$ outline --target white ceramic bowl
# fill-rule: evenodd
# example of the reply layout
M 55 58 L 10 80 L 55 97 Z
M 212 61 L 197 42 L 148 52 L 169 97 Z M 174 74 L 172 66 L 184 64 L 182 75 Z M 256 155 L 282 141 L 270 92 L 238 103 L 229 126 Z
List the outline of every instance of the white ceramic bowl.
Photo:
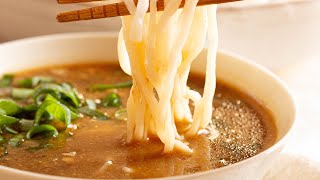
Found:
M 295 120 L 295 105 L 292 98 L 285 85 L 275 76 L 267 70 L 253 63 L 233 55 L 227 53 L 219 52 L 217 60 L 217 77 L 222 80 L 244 91 L 249 93 L 263 103 L 274 115 L 278 132 L 277 143 L 265 151 L 253 157 L 230 166 L 191 175 L 163 178 L 168 180 L 179 179 L 191 180 L 200 179 L 261 179 L 274 161 L 287 141 Z M 30 68 L 51 65 L 77 63 L 85 63 L 91 60 L 96 61 L 117 61 L 117 38 L 116 34 L 104 33 L 86 33 L 84 34 L 69 34 L 48 36 L 22 40 L 6 43 L 0 45 L 0 74 L 7 72 L 13 72 Z M 31 180 L 62 180 L 68 178 L 52 176 L 28 172 L 0 166 L 0 179 Z M 206 52 L 203 52 L 193 64 L 192 71 L 202 73 L 205 66 Z

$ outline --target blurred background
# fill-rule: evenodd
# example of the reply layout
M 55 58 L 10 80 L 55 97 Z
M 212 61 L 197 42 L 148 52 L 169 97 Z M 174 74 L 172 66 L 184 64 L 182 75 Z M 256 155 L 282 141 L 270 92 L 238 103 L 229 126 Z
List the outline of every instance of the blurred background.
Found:
M 293 140 L 285 150 L 283 158 L 277 167 L 273 169 L 267 178 L 281 179 L 290 177 L 294 179 L 307 178 L 320 179 L 320 147 L 319 143 L 320 135 L 320 32 L 320 0 L 246 0 L 241 2 L 225 4 L 219 7 L 218 14 L 220 48 L 247 58 L 269 68 L 287 82 L 294 95 L 298 105 L 298 121 Z M 60 24 L 55 21 L 55 16 L 59 12 L 89 7 L 100 3 L 92 3 L 73 5 L 58 5 L 55 0 L 0 0 L 0 43 L 12 40 L 35 36 L 58 33 L 98 31 L 112 31 L 117 33 L 121 26 L 120 18 L 114 18 L 72 23 Z

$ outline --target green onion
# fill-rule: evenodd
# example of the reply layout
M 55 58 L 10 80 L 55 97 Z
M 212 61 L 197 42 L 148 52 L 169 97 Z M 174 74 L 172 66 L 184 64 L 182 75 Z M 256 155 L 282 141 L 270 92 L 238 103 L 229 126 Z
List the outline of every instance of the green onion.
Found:
M 109 89 L 125 88 L 130 88 L 132 85 L 132 81 L 126 81 L 128 82 L 124 82 L 113 84 L 96 84 L 92 85 L 89 89 L 93 91 L 101 91 Z
M 36 126 L 39 125 L 41 119 L 44 113 L 47 112 L 52 115 L 55 119 L 66 122 L 65 123 L 66 127 L 71 123 L 71 113 L 70 109 L 66 106 L 58 102 L 51 100 L 45 100 L 40 106 L 37 111 L 35 117 L 35 121 L 34 125 Z
M 93 100 L 89 99 L 86 99 L 86 103 L 89 108 L 93 110 L 97 109 L 96 108 L 96 104 Z
M 71 112 L 71 120 L 75 120 L 75 119 L 79 118 L 78 112 L 76 113 L 72 111 Z
M 69 93 L 67 94 L 62 94 L 64 95 L 70 99 L 74 105 L 75 107 L 79 107 L 80 105 L 80 99 L 78 95 L 79 94 L 76 89 L 71 86 L 71 85 L 66 83 L 62 83 L 61 86 Z
M 127 114 L 127 110 L 125 107 L 124 109 L 120 109 L 115 112 L 114 116 L 116 119 L 126 121 L 128 116 Z
M 45 76 L 37 76 L 32 78 L 33 82 L 32 81 L 33 85 L 32 83 L 33 87 L 34 87 L 41 83 L 46 83 L 53 82 L 54 80 L 53 78 Z
M 39 134 L 43 134 L 43 133 L 48 137 L 56 137 L 58 136 L 58 132 L 57 130 L 54 126 L 47 124 L 43 124 L 41 125 L 35 126 L 31 128 L 28 132 L 26 136 L 29 139 L 31 139 L 34 135 Z
M 7 113 L 2 109 L 0 109 L 0 114 L 5 115 Z
M 0 145 L 4 143 L 5 142 L 5 138 L 4 137 L 0 135 Z
M 75 119 L 79 118 L 79 115 L 76 113 L 72 111 L 71 112 L 71 120 L 75 120 Z
M 34 122 L 34 120 L 21 119 L 19 122 L 20 126 L 20 131 L 26 132 L 30 130 L 33 126 Z
M 57 84 L 47 83 L 46 84 L 42 84 L 37 87 L 33 95 L 35 101 L 38 105 L 41 104 L 41 99 L 42 95 L 46 94 L 50 94 L 60 100 L 61 99 L 67 98 L 67 99 L 71 100 L 71 101 L 75 107 L 79 107 L 80 103 L 80 101 L 75 92 L 70 86 L 70 85 L 64 83 L 61 86 Z
M 18 84 L 20 87 L 31 88 L 37 86 L 38 84 L 45 83 L 53 82 L 53 79 L 51 77 L 39 76 L 35 76 L 35 77 L 23 79 L 18 82 Z
M 71 112 L 71 119 L 73 120 L 78 118 L 79 117 L 77 113 L 77 110 L 71 106 L 68 106 L 67 103 L 61 102 L 61 99 L 60 101 L 54 97 L 49 94 L 48 94 L 45 99 L 46 100 L 44 101 L 49 100 L 53 101 L 57 103 L 60 103 L 67 106 L 70 110 Z
M 33 112 L 37 110 L 38 108 L 39 107 L 35 104 L 28 104 L 30 105 L 25 105 L 27 106 L 23 107 L 23 110 L 29 112 Z
M 55 97 L 50 94 L 49 94 L 45 97 L 45 101 L 50 100 L 50 101 L 59 102 L 59 100 L 55 98 Z
M 51 114 L 46 111 L 45 111 L 41 119 L 42 121 L 42 119 L 45 120 L 46 124 L 47 123 L 54 120 L 55 117 Z
M 8 144 L 13 147 L 16 147 L 20 145 L 24 140 L 24 136 L 22 134 L 18 134 L 16 135 L 10 139 L 9 138 Z
M 90 116 L 99 120 L 108 120 L 109 118 L 108 116 L 101 112 L 97 110 L 93 110 L 91 109 L 87 106 L 79 108 L 78 109 L 79 112 L 84 114 Z
M 67 90 L 72 96 L 74 99 L 75 97 L 75 101 L 76 99 L 78 103 L 80 103 L 80 99 L 81 99 L 79 96 L 79 94 L 76 88 L 72 87 L 72 85 L 67 83 L 62 83 L 61 86 Z M 71 97 L 68 98 L 72 99 Z
M 17 82 L 19 83 L 17 83 L 19 87 L 30 88 L 31 88 L 33 83 L 32 82 L 32 78 L 25 78 L 27 79 L 23 79 L 19 81 Z
M 10 74 L 5 74 L 5 76 L 4 74 L 0 80 L 0 88 L 2 88 L 7 87 L 11 85 L 14 77 L 14 75 Z
M 34 92 L 34 90 L 33 89 L 19 88 L 13 88 L 12 91 L 12 97 L 16 99 L 26 99 L 32 97 L 32 96 Z
M 19 133 L 15 130 L 7 126 L 6 125 L 5 130 L 13 134 L 17 134 Z
M 13 115 L 20 113 L 22 111 L 21 107 L 14 102 L 15 101 L 4 99 L 0 99 L 0 109 L 2 109 L 5 113 L 5 114 L 10 116 Z
M 5 125 L 6 126 L 12 125 L 13 124 L 19 121 L 20 120 L 14 117 L 9 116 L 0 114 L 0 127 Z
M 68 104 L 64 102 L 61 102 L 62 100 L 59 101 L 59 100 L 52 96 L 53 95 L 48 94 L 45 99 L 46 100 L 44 101 L 49 100 L 53 101 L 57 103 L 60 103 L 66 106 L 70 109 L 71 113 L 71 119 L 73 120 L 78 118 L 79 117 L 77 113 L 77 110 L 71 106 L 68 106 Z
M 119 107 L 121 104 L 120 98 L 118 94 L 114 93 L 110 93 L 112 94 L 107 95 L 103 100 L 102 102 L 103 106 L 108 107 Z
M 59 93 L 66 93 L 62 87 L 56 84 L 43 84 L 41 85 L 40 85 L 36 88 L 34 93 L 33 96 L 35 101 L 38 105 L 42 103 L 41 102 L 40 100 L 42 96 L 41 95 L 45 94 L 49 94 L 55 97 L 61 98 L 61 94 Z

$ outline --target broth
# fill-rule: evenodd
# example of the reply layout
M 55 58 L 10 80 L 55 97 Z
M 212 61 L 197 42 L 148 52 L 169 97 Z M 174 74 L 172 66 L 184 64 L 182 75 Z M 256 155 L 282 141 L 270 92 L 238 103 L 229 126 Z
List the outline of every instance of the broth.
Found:
M 253 98 L 222 82 L 218 81 L 213 106 L 213 124 L 219 132 L 218 138 L 214 139 L 204 130 L 197 136 L 186 140 L 194 151 L 193 155 L 185 155 L 180 153 L 162 154 L 163 145 L 159 140 L 151 139 L 146 142 L 126 145 L 126 122 L 113 118 L 113 114 L 119 108 L 106 108 L 100 109 L 109 115 L 111 119 L 103 121 L 93 119 L 87 116 L 77 119 L 74 123 L 77 129 L 70 132 L 60 133 L 59 137 L 48 141 L 54 146 L 43 148 L 36 148 L 44 141 L 38 140 L 26 141 L 18 147 L 8 147 L 8 154 L 0 158 L 0 165 L 6 166 L 28 171 L 46 174 L 69 177 L 106 179 L 127 178 L 151 178 L 190 174 L 226 166 L 253 156 L 270 147 L 276 140 L 276 129 L 269 111 Z M 71 82 L 85 98 L 100 99 L 110 92 L 115 92 L 120 95 L 123 109 L 126 105 L 126 101 L 129 95 L 130 88 L 108 90 L 101 92 L 87 92 L 88 85 L 99 83 L 114 83 L 131 80 L 129 76 L 125 75 L 118 65 L 110 64 L 87 64 L 83 65 L 70 65 L 41 68 L 17 73 L 15 82 L 23 78 L 41 75 L 50 76 L 61 82 Z M 196 74 L 191 74 L 189 80 L 189 87 L 202 91 L 204 77 Z

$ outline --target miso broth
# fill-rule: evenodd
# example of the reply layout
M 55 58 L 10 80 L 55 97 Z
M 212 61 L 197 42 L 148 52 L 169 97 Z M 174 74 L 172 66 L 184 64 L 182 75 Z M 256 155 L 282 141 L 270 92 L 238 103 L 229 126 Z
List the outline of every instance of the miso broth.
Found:
M 25 78 L 39 76 L 51 77 L 57 82 L 67 82 L 76 88 L 80 95 L 94 101 L 97 105 L 101 105 L 103 99 L 107 94 L 114 93 L 118 95 L 121 101 L 119 107 L 99 107 L 100 111 L 104 113 L 109 119 L 101 120 L 85 115 L 73 121 L 71 126 L 66 130 L 60 130 L 58 137 L 44 139 L 36 137 L 30 140 L 26 140 L 16 147 L 6 146 L 5 152 L 0 159 L 0 165 L 33 172 L 59 176 L 83 178 L 110 179 L 123 178 L 147 178 L 162 177 L 191 174 L 230 165 L 251 157 L 263 151 L 275 143 L 277 131 L 273 121 L 272 116 L 266 108 L 246 92 L 242 92 L 218 80 L 217 87 L 213 103 L 213 121 L 209 128 L 199 131 L 198 136 L 186 140 L 194 152 L 191 156 L 176 152 L 168 154 L 163 154 L 163 144 L 157 139 L 150 138 L 147 142 L 143 142 L 131 144 L 126 144 L 126 118 L 118 116 L 126 116 L 116 113 L 125 112 L 126 102 L 129 95 L 130 88 L 119 88 L 102 91 L 91 91 L 87 89 L 94 84 L 113 84 L 121 82 L 127 82 L 132 79 L 122 71 L 118 65 L 110 64 L 84 64 L 82 65 L 71 65 L 48 67 L 24 71 L 15 74 L 13 86 L 17 86 L 18 82 Z M 191 74 L 188 83 L 190 87 L 202 91 L 205 77 L 195 74 Z M 215 127 L 219 132 L 219 136 L 215 140 L 210 132 L 210 128 Z M 0 88 L 0 98 L 7 98 L 6 88 Z M 19 102 L 23 104 L 28 102 Z

